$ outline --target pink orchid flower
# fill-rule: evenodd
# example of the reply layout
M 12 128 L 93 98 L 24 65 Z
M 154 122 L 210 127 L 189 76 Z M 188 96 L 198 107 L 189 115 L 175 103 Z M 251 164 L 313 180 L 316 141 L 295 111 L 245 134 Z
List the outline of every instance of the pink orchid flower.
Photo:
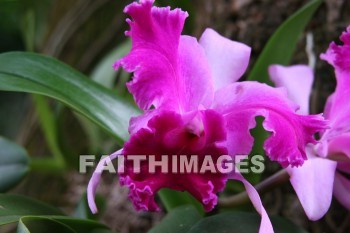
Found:
M 337 84 L 335 92 L 329 97 L 325 107 L 324 113 L 325 117 L 329 122 L 331 128 L 324 131 L 320 140 L 320 144 L 316 146 L 309 145 L 306 151 L 309 159 L 302 167 L 296 168 L 286 168 L 290 176 L 290 180 L 305 211 L 310 220 L 317 220 L 324 216 L 330 206 L 332 198 L 332 192 L 340 203 L 350 210 L 350 181 L 347 177 L 350 173 L 350 64 L 350 26 L 346 32 L 344 32 L 340 38 L 344 43 L 344 45 L 336 45 L 333 41 L 326 53 L 321 55 L 321 58 L 331 64 L 335 69 Z M 309 108 L 309 98 L 314 77 L 311 69 L 307 66 L 299 65 L 288 67 L 274 65 L 269 68 L 270 77 L 278 87 L 287 87 L 289 98 L 301 106 L 300 113 L 307 115 Z
M 195 38 L 181 34 L 187 14 L 179 9 L 161 8 L 153 6 L 153 0 L 142 0 L 126 6 L 125 11 L 132 19 L 127 19 L 130 29 L 126 34 L 132 38 L 132 48 L 129 54 L 115 63 L 115 69 L 121 67 L 134 74 L 127 86 L 137 104 L 145 113 L 131 119 L 129 129 L 131 136 L 122 149 L 100 162 L 89 184 L 88 191 L 89 205 L 93 212 L 97 211 L 94 201 L 94 196 L 100 177 L 101 166 L 108 160 L 116 158 L 120 153 L 126 158 L 136 155 L 155 155 L 159 158 L 163 155 L 197 155 L 201 158 L 210 154 L 214 160 L 221 155 L 248 155 L 252 148 L 254 140 L 249 130 L 255 127 L 255 116 L 261 116 L 265 118 L 263 125 L 271 134 L 264 144 L 264 148 L 268 157 L 284 166 L 300 166 L 307 159 L 305 149 L 307 144 L 317 142 L 312 136 L 327 127 L 322 115 L 304 116 L 296 113 L 298 106 L 289 100 L 285 90 L 256 82 L 236 82 L 244 73 L 248 65 L 251 49 L 247 45 L 224 38 L 211 29 L 206 29 L 199 41 Z M 159 210 L 154 197 L 161 188 L 168 188 L 180 191 L 187 191 L 203 204 L 206 211 L 212 210 L 217 202 L 217 193 L 224 189 L 227 179 L 240 180 L 245 186 L 254 206 L 262 216 L 260 232 L 273 232 L 271 223 L 256 191 L 238 172 L 228 174 L 207 172 L 203 174 L 176 174 L 150 173 L 147 169 L 147 164 L 141 165 L 141 173 L 137 175 L 127 161 L 124 173 L 120 173 L 120 183 L 130 188 L 129 196 L 137 210 Z

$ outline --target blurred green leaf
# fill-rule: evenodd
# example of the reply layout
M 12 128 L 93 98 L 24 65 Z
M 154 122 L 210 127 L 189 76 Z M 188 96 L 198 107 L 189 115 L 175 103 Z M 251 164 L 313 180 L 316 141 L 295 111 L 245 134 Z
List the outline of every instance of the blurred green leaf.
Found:
M 29 161 L 27 153 L 23 148 L 16 144 L 0 136 L 0 175 L 0 192 L 3 192 L 7 191 L 19 183 L 27 173 L 29 170 L 29 164 L 28 166 Z
M 175 209 L 170 212 L 162 221 L 162 222 L 149 231 L 149 233 L 183 233 L 188 232 L 189 229 L 197 222 L 202 218 L 200 214 L 198 212 L 193 206 L 188 205 L 186 206 L 182 206 Z
M 76 233 L 72 229 L 65 225 L 57 221 L 48 218 L 42 217 L 32 216 L 28 216 L 30 217 L 22 217 L 19 221 L 17 228 L 17 233 L 49 233 L 47 232 L 54 233 Z
M 78 219 L 69 217 L 61 216 L 55 216 L 51 217 L 48 217 L 51 219 L 59 222 L 69 227 L 75 231 L 73 232 L 80 233 L 112 233 L 108 227 L 102 224 L 95 221 L 82 219 Z
M 196 208 L 198 212 L 202 215 L 204 215 L 204 209 L 201 203 L 197 201 L 194 197 L 187 192 L 182 192 L 164 188 L 159 191 L 158 194 L 160 196 L 161 200 L 165 207 L 168 212 L 172 211 L 175 208 L 185 205 L 190 204 Z
M 254 80 L 272 85 L 268 75 L 268 65 L 275 64 L 288 65 L 291 59 L 296 47 L 298 40 L 315 11 L 316 11 L 323 1 L 324 0 L 312 0 L 286 20 L 276 31 L 270 38 L 259 57 L 254 66 L 247 80 Z
M 0 194 L 0 225 L 2 225 L 19 221 L 21 217 L 29 215 L 64 215 L 61 211 L 47 204 L 34 199 L 29 198 L 24 196 L 16 195 L 4 194 Z
M 41 94 L 51 97 L 60 101 L 71 107 L 97 124 L 112 135 L 122 144 L 129 136 L 127 128 L 130 117 L 139 113 L 135 108 L 124 103 L 110 90 L 96 83 L 70 67 L 62 63 L 55 59 L 32 53 L 18 52 L 0 54 L 0 90 L 25 92 Z
M 115 81 L 116 75 L 117 77 L 117 72 L 113 69 L 113 65 L 115 61 L 121 58 L 128 53 L 131 48 L 131 42 L 132 41 L 128 40 L 127 41 L 123 43 L 118 46 L 103 58 L 97 65 L 94 69 L 91 74 L 91 79 L 104 86 L 108 88 L 112 88 Z
M 45 97 L 38 95 L 33 95 L 32 98 L 35 104 L 36 110 L 41 127 L 45 137 L 45 139 L 52 154 L 53 158 L 52 162 L 58 167 L 56 168 L 63 170 L 65 167 L 65 161 L 59 145 L 56 121 L 55 120 L 56 118 L 51 109 Z
M 107 226 L 90 220 L 75 219 L 75 218 L 56 216 L 26 216 L 19 219 L 18 227 L 17 229 L 17 233 L 48 233 L 46 232 L 55 233 L 72 233 L 70 232 L 77 233 L 112 233 Z
M 187 233 L 244 233 L 257 233 L 259 228 L 261 219 L 260 215 L 252 213 L 240 212 L 228 212 L 208 217 L 203 219 L 196 223 Z M 272 217 L 271 220 L 274 227 L 274 233 L 307 233 L 304 230 L 296 226 L 291 222 L 280 217 Z
M 104 198 L 98 195 L 96 195 L 95 200 L 97 206 L 99 210 L 98 214 L 92 214 L 90 209 L 88 205 L 87 196 L 87 195 L 85 192 L 79 202 L 74 214 L 74 217 L 84 219 L 98 220 L 102 213 L 105 208 L 105 206 L 106 202 Z

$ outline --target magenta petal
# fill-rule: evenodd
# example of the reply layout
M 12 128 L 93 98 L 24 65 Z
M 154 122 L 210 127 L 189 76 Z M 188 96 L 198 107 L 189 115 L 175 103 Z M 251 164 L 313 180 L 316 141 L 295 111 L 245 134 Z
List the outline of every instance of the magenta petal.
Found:
M 343 41 L 344 45 L 336 45 L 333 41 L 326 53 L 321 55 L 321 58 L 327 61 L 334 66 L 337 82 L 337 86 L 335 91 L 328 102 L 325 110 L 326 116 L 330 121 L 331 129 L 327 131 L 323 137 L 324 140 L 328 139 L 333 138 L 343 133 L 350 131 L 350 123 L 348 119 L 350 119 L 350 106 L 349 102 L 350 84 L 350 26 L 347 31 L 343 33 L 340 39 Z
M 125 157 L 125 172 L 120 174 L 120 181 L 122 185 L 128 186 L 130 190 L 129 197 L 132 201 L 136 209 L 154 211 L 159 209 L 154 200 L 155 195 L 161 188 L 168 188 L 180 191 L 188 191 L 203 204 L 205 210 L 209 211 L 216 205 L 217 201 L 216 193 L 223 190 L 228 176 L 219 172 L 214 173 L 208 172 L 199 174 L 194 172 L 186 173 L 177 173 L 171 172 L 165 173 L 158 171 L 154 174 L 149 172 L 147 160 L 141 163 L 141 173 L 133 172 L 133 164 L 127 159 L 135 155 L 156 155 L 156 160 L 160 160 L 162 155 L 166 155 L 169 159 L 169 168 L 173 166 L 171 159 L 172 155 L 186 155 L 184 156 L 198 155 L 200 165 L 205 155 L 211 155 L 215 162 L 219 156 L 227 154 L 227 150 L 218 144 L 226 139 L 226 132 L 224 126 L 224 120 L 220 114 L 212 110 L 205 110 L 182 116 L 176 112 L 166 111 L 160 112 L 148 121 L 147 128 L 142 128 L 137 132 L 132 135 L 129 141 L 125 143 L 123 152 Z
M 264 116 L 265 118 L 263 125 L 266 130 L 272 133 L 270 137 L 265 141 L 264 148 L 271 160 L 278 161 L 283 166 L 291 165 L 296 166 L 301 165 L 306 158 L 305 148 L 308 143 L 315 143 L 314 134 L 326 128 L 326 123 L 320 115 L 303 116 L 295 113 L 297 106 L 289 100 L 285 92 L 281 89 L 273 88 L 264 84 L 253 82 L 242 82 L 232 84 L 225 88 L 216 91 L 214 108 L 223 115 L 227 123 L 227 145 L 233 144 L 236 148 L 229 147 L 228 149 L 230 154 L 235 153 L 241 153 L 245 154 L 249 153 L 253 144 L 253 139 L 250 135 L 249 129 L 256 125 L 252 122 L 255 116 Z
M 197 110 L 201 104 L 208 105 L 211 103 L 213 94 L 213 86 L 210 74 L 209 65 L 206 59 L 203 48 L 199 45 L 195 38 L 185 37 L 181 37 L 181 33 L 187 13 L 180 10 L 181 9 L 170 10 L 170 6 L 166 8 L 152 7 L 153 1 L 148 0 L 144 0 L 139 3 L 135 2 L 125 8 L 125 12 L 131 16 L 133 21 L 129 20 L 130 30 L 126 33 L 131 37 L 132 43 L 132 48 L 129 54 L 116 62 L 114 66 L 116 70 L 120 66 L 129 72 L 133 72 L 132 80 L 127 85 L 129 90 L 133 95 L 136 102 L 140 108 L 145 110 L 150 109 L 152 105 L 156 108 L 163 107 L 169 110 L 180 112 L 193 110 Z
M 312 69 L 308 66 L 304 65 L 299 65 L 291 66 L 287 67 L 279 65 L 271 65 L 269 68 L 269 72 L 271 79 L 277 87 L 285 87 L 287 90 L 289 98 L 300 106 L 299 113 L 306 115 L 309 113 L 309 100 L 313 83 L 314 77 Z
M 200 39 L 200 43 L 203 47 L 208 58 L 213 78 L 214 78 L 215 88 L 216 90 L 226 86 L 231 83 L 235 82 L 243 75 L 248 65 L 251 51 L 250 47 L 242 43 L 230 40 L 220 35 L 212 29 L 206 29 Z
M 326 119 L 330 121 L 331 129 L 326 132 L 323 136 L 323 140 L 330 139 L 338 136 L 342 134 L 350 131 L 350 121 L 349 123 L 350 115 L 350 106 L 349 102 L 350 84 L 350 71 L 347 72 L 336 70 L 337 86 L 335 91 L 329 98 L 326 105 L 325 111 L 325 115 Z
M 348 27 L 346 31 L 341 35 L 340 40 L 345 44 L 343 45 L 338 45 L 333 42 L 330 45 L 328 50 L 323 54 L 321 54 L 321 58 L 326 61 L 330 64 L 332 65 L 338 70 L 349 72 L 350 72 L 350 27 Z
M 321 158 L 313 157 L 310 156 L 309 160 L 304 162 L 303 166 L 296 168 L 286 168 L 290 176 L 290 180 L 293 187 L 309 219 L 315 221 L 323 217 L 328 210 L 330 206 L 332 198 L 333 184 L 336 167 L 337 163 L 333 161 Z M 308 153 L 309 155 L 311 153 L 310 149 Z
M 229 179 L 237 180 L 242 182 L 244 185 L 248 195 L 252 203 L 257 211 L 261 216 L 262 217 L 260 226 L 259 233 L 273 233 L 273 227 L 266 211 L 262 204 L 260 197 L 258 193 L 254 187 L 241 175 L 237 173 L 234 173 L 229 176 Z
M 339 173 L 336 173 L 334 183 L 334 194 L 338 201 L 345 207 L 349 210 L 350 210 L 350 181 Z
M 142 128 L 148 128 L 148 123 L 150 119 L 151 119 L 160 112 L 158 109 L 154 109 L 152 110 L 148 110 L 143 114 L 138 116 L 132 117 L 131 118 L 129 122 L 129 128 L 128 128 L 130 135 L 132 135 L 136 133 Z
M 214 94 L 214 86 L 210 71 L 208 62 L 203 49 L 199 44 L 196 38 L 188 36 L 181 36 L 180 40 L 179 51 L 179 63 L 180 77 L 184 83 L 177 87 L 181 90 L 176 98 L 183 99 L 183 110 L 186 112 L 194 110 L 198 110 L 199 105 L 202 105 L 208 109 L 211 105 L 213 100 Z
M 89 207 L 93 214 L 98 212 L 97 207 L 95 201 L 95 195 L 97 188 L 98 185 L 100 181 L 103 169 L 104 166 L 108 163 L 109 163 L 120 155 L 121 155 L 123 149 L 122 149 L 115 152 L 109 156 L 101 160 L 100 161 L 97 166 L 89 182 L 87 190 L 87 195 L 88 203 Z

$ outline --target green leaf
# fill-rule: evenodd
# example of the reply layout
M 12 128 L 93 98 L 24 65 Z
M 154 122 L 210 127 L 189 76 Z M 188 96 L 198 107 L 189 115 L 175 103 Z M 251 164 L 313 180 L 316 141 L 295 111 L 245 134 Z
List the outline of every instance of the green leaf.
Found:
M 192 195 L 187 192 L 182 192 L 164 188 L 159 191 L 158 194 L 167 211 L 171 211 L 175 208 L 179 207 L 180 206 L 191 204 L 192 206 L 196 207 L 197 211 L 202 215 L 204 215 L 204 210 L 203 205 L 196 200 Z
M 103 214 L 103 210 L 105 209 L 106 202 L 104 198 L 99 195 L 96 195 L 95 200 L 97 206 L 99 210 L 98 214 L 92 214 L 90 209 L 88 205 L 87 196 L 87 195 L 85 192 L 79 202 L 74 214 L 74 217 L 82 219 L 87 219 L 96 220 Z
M 26 92 L 40 94 L 54 98 L 64 103 L 96 123 L 112 135 L 122 143 L 130 137 L 127 130 L 129 119 L 138 112 L 135 108 L 122 102 L 113 91 L 106 88 L 85 77 L 85 76 L 66 65 L 55 59 L 32 53 L 20 52 L 5 53 L 0 55 L 0 90 L 11 91 Z
M 4 192 L 10 189 L 19 183 L 27 173 L 29 169 L 29 164 L 28 166 L 29 161 L 27 153 L 23 148 L 16 144 L 0 136 L 0 175 L 0 192 Z
M 252 213 L 242 212 L 228 212 L 224 213 L 205 218 L 196 223 L 187 233 L 244 233 L 257 233 L 259 228 L 261 219 L 260 215 Z M 273 223 L 275 233 L 307 233 L 304 230 L 296 226 L 291 222 L 280 217 L 271 217 L 272 225 Z
M 267 43 L 255 64 L 247 80 L 256 80 L 270 85 L 273 83 L 269 80 L 268 71 L 268 66 L 272 64 L 277 64 L 288 65 L 291 59 L 296 47 L 299 38 L 314 13 L 323 1 L 321 0 L 312 0 L 302 8 L 295 13 L 284 22 L 276 31 L 271 37 Z
M 44 203 L 24 196 L 4 194 L 0 194 L 0 225 L 2 225 L 19 221 L 21 217 L 29 215 L 64 215 L 61 211 L 49 205 Z
M 188 205 L 189 206 L 182 206 L 175 209 L 170 212 L 162 221 L 162 222 L 149 231 L 149 233 L 183 233 L 188 232 L 189 229 L 197 222 L 202 218 L 201 216 L 196 209 L 192 206 Z
M 78 219 L 68 217 L 52 216 L 26 216 L 19 219 L 18 227 L 17 229 L 17 233 L 48 233 L 46 232 L 55 233 L 72 233 L 70 232 L 77 233 L 112 233 L 108 227 L 104 225 L 94 221 Z
M 19 221 L 17 229 L 17 233 L 48 233 L 46 232 L 55 233 L 76 233 L 71 228 L 57 221 L 48 218 L 42 217 L 32 216 L 28 216 L 30 217 L 22 217 Z
M 91 79 L 104 86 L 110 88 L 112 88 L 116 77 L 117 76 L 117 72 L 112 68 L 115 61 L 127 54 L 131 48 L 131 42 L 132 41 L 128 40 L 127 41 L 123 43 L 118 46 L 99 62 L 91 74 Z
M 65 168 L 65 162 L 63 154 L 60 149 L 57 131 L 57 127 L 55 115 L 53 113 L 45 97 L 38 95 L 33 95 L 32 98 L 35 104 L 36 110 L 41 127 L 45 137 L 45 139 L 51 152 L 53 156 L 53 162 L 56 166 L 62 170 Z
M 54 216 L 52 217 L 48 217 L 51 219 L 59 222 L 69 227 L 75 231 L 73 232 L 80 233 L 96 233 L 100 232 L 107 233 L 112 233 L 108 227 L 102 224 L 95 221 L 90 220 L 78 219 L 69 217 L 59 216 Z

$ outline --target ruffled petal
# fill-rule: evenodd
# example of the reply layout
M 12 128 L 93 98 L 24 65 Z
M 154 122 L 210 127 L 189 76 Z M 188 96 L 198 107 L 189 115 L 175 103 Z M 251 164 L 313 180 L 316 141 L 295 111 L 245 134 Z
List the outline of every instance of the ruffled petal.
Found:
M 342 45 L 338 45 L 333 42 L 330 45 L 326 53 L 322 54 L 321 54 L 320 58 L 326 61 L 330 64 L 335 67 L 335 69 L 344 71 L 349 72 L 350 72 L 350 27 L 348 27 L 346 31 L 341 34 L 340 39 L 344 44 Z
M 327 126 L 321 115 L 313 115 L 307 116 L 299 115 L 295 113 L 297 106 L 289 100 L 284 89 L 273 88 L 261 83 L 253 82 L 242 82 L 232 84 L 216 92 L 214 103 L 214 108 L 223 115 L 227 123 L 228 139 L 227 144 L 233 143 L 237 148 L 228 147 L 230 155 L 241 154 L 248 154 L 253 144 L 253 139 L 250 135 L 249 131 L 254 125 L 252 122 L 256 116 L 261 116 L 265 117 L 263 127 L 273 134 L 265 141 L 264 148 L 271 160 L 278 161 L 281 165 L 285 167 L 289 165 L 296 166 L 302 165 L 303 161 L 307 159 L 305 151 L 305 148 L 308 143 L 317 143 L 313 136 L 315 133 L 325 129 Z
M 148 128 L 148 124 L 149 120 L 153 118 L 155 116 L 160 112 L 158 109 L 152 109 L 154 110 L 149 110 L 145 111 L 145 113 L 141 115 L 133 117 L 131 117 L 128 130 L 131 136 L 132 135 L 136 133 L 142 128 Z
M 143 0 L 139 3 L 135 2 L 125 8 L 125 12 L 131 16 L 133 21 L 129 20 L 130 30 L 126 33 L 131 37 L 132 43 L 132 48 L 129 54 L 117 61 L 114 65 L 115 69 L 121 66 L 128 72 L 133 72 L 133 78 L 127 85 L 129 90 L 133 95 L 136 102 L 140 108 L 145 110 L 150 109 L 152 105 L 156 108 L 162 107 L 179 112 L 192 110 L 196 110 L 200 104 L 207 105 L 211 100 L 213 87 L 208 63 L 203 49 L 194 38 L 181 37 L 181 33 L 187 13 L 180 10 L 181 9 L 170 10 L 170 7 L 164 8 L 152 7 L 153 1 L 149 0 Z
M 350 181 L 339 173 L 336 173 L 335 177 L 334 186 L 334 194 L 338 201 L 345 207 L 349 210 L 350 210 Z
M 224 120 L 221 115 L 212 110 L 205 110 L 203 111 L 195 112 L 182 116 L 175 112 L 167 111 L 160 112 L 148 121 L 148 128 L 142 128 L 136 133 L 132 135 L 129 141 L 125 143 L 123 152 L 125 157 L 125 172 L 120 174 L 120 183 L 130 188 L 129 196 L 133 203 L 136 209 L 155 211 L 159 209 L 158 205 L 154 201 L 155 194 L 162 188 L 168 188 L 180 191 L 187 191 L 204 204 L 205 210 L 210 211 L 216 204 L 217 200 L 216 193 L 223 190 L 228 176 L 219 172 L 207 172 L 199 174 L 193 171 L 188 173 L 178 173 L 172 172 L 164 173 L 159 170 L 154 173 L 149 172 L 147 159 L 141 162 L 140 173 L 133 171 L 133 164 L 128 160 L 134 155 L 156 155 L 156 161 L 160 161 L 162 155 L 167 155 L 170 169 L 173 165 L 172 160 L 172 155 L 185 155 L 187 158 L 192 155 L 198 155 L 199 163 L 198 167 L 200 168 L 205 155 L 211 155 L 215 164 L 219 156 L 227 154 L 227 149 L 218 145 L 226 139 L 226 134 Z M 180 172 L 179 164 L 175 165 Z
M 104 166 L 109 163 L 120 155 L 122 154 L 123 149 L 122 149 L 115 152 L 109 156 L 104 158 L 105 159 L 100 160 L 89 182 L 87 190 L 87 195 L 88 203 L 89 207 L 92 212 L 93 213 L 97 213 L 98 211 L 95 201 L 95 196 L 98 185 L 100 181 Z
M 326 159 L 316 157 L 312 155 L 311 149 L 308 149 L 309 160 L 304 163 L 302 167 L 296 168 L 287 168 L 290 178 L 291 183 L 304 209 L 306 214 L 310 220 L 316 221 L 323 217 L 328 210 L 330 206 L 332 198 L 334 177 L 337 164 L 336 162 Z
M 220 35 L 215 31 L 211 29 L 206 29 L 201 37 L 199 42 L 204 49 L 210 65 L 211 70 L 215 85 L 215 90 L 219 89 L 226 86 L 231 83 L 235 82 L 243 75 L 246 70 L 249 63 L 251 48 L 243 43 L 232 41 Z
M 341 134 L 348 132 L 350 132 L 350 123 L 348 119 L 350 119 L 350 106 L 349 102 L 350 86 L 350 26 L 347 31 L 348 32 L 344 32 L 340 38 L 344 44 L 342 45 L 336 45 L 333 41 L 326 53 L 321 55 L 321 58 L 325 60 L 329 63 L 334 66 L 337 82 L 337 86 L 335 91 L 331 98 L 328 102 L 326 109 L 326 116 L 330 121 L 331 129 L 326 132 L 323 136 L 323 140 L 327 140 L 336 137 Z
M 255 188 L 241 175 L 238 173 L 232 173 L 234 174 L 230 174 L 229 179 L 237 180 L 242 182 L 244 185 L 248 195 L 253 205 L 257 211 L 261 216 L 262 217 L 260 226 L 259 233 L 273 233 L 273 227 L 270 220 L 268 215 L 262 203 L 259 195 Z
M 304 65 L 296 65 L 287 67 L 279 65 L 273 65 L 269 67 L 269 74 L 272 80 L 277 87 L 285 87 L 288 93 L 288 97 L 294 102 L 300 106 L 299 113 L 306 115 L 309 113 L 309 101 L 314 77 L 312 69 L 308 66 Z

